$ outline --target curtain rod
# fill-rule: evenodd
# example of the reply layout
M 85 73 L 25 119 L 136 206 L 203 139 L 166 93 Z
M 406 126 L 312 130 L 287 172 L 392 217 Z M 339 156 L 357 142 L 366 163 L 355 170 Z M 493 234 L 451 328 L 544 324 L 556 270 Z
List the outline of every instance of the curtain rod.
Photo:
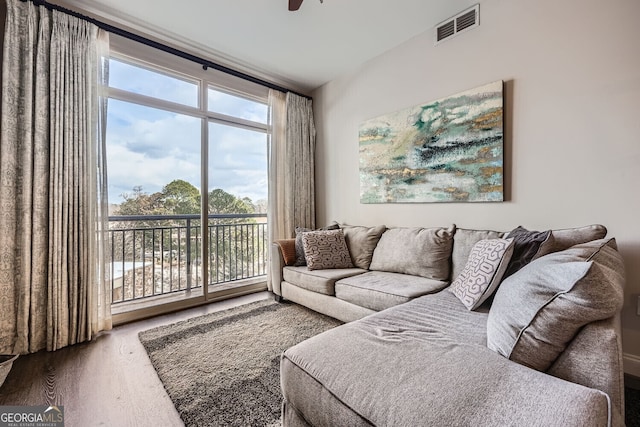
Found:
M 289 92 L 308 99 L 312 99 L 311 97 L 256 77 L 205 59 L 155 41 L 114 26 L 58 5 L 50 3 L 45 0 L 20 0 L 24 2 L 30 1 L 38 6 L 42 6 L 50 10 L 55 10 L 89 22 L 106 31 L 138 42 L 157 49 L 194 62 L 201 64 L 204 70 L 211 68 L 222 72 L 265 87 L 283 92 Z

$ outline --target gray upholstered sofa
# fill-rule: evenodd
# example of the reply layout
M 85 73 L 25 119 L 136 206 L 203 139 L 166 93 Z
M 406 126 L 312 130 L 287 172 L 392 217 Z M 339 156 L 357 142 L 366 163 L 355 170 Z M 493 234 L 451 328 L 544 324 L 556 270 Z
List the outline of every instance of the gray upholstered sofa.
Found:
M 619 313 L 623 299 L 624 267 L 613 239 L 605 239 L 606 228 L 596 225 L 582 228 L 525 233 L 460 229 L 454 226 L 439 228 L 401 228 L 342 226 L 339 231 L 298 233 L 298 258 L 293 240 L 275 242 L 270 250 L 273 291 L 279 297 L 295 302 L 348 323 L 289 348 L 282 356 L 283 426 L 400 426 L 481 425 L 600 426 L 624 424 L 623 376 Z M 344 265 L 338 249 L 322 240 L 339 236 L 345 242 L 351 262 Z M 300 246 L 307 250 L 307 265 L 299 265 Z

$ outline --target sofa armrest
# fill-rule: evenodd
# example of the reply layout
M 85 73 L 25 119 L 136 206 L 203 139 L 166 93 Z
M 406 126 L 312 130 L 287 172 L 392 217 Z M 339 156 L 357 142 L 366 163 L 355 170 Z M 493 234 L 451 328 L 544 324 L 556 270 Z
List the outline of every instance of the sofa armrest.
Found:
M 282 276 L 282 268 L 286 265 L 282 253 L 281 248 L 279 244 L 275 242 L 271 244 L 269 256 L 270 268 L 269 272 L 270 276 L 269 275 L 270 290 L 278 296 L 282 296 L 281 288 Z
M 605 392 L 611 399 L 612 407 L 613 425 L 621 425 L 625 414 L 624 401 L 624 380 L 623 357 L 620 326 L 620 314 L 611 318 L 591 323 L 585 326 L 576 336 L 547 372 L 547 373 L 556 377 Z

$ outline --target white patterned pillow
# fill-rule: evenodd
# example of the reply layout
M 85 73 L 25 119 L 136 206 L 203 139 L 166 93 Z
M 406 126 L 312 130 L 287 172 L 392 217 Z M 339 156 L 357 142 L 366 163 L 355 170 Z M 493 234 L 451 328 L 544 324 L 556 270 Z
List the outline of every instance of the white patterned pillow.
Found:
M 449 289 L 452 293 L 458 297 L 469 310 L 474 310 L 495 292 L 506 270 L 513 252 L 513 239 L 483 239 L 476 243 L 473 247 L 464 268 L 457 278 L 453 281 Z
M 316 231 L 308 232 L 302 234 L 302 242 L 308 269 L 311 270 L 330 269 L 347 268 L 353 268 L 353 264 L 346 243 L 343 231 L 339 230 Z

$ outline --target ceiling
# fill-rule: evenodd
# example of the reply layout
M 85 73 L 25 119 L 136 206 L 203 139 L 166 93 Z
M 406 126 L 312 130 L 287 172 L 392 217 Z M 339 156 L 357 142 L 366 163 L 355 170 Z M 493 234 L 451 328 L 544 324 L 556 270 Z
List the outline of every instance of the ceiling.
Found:
M 355 69 L 367 61 L 419 34 L 431 29 L 438 23 L 477 3 L 469 0 L 323 0 L 305 0 L 297 12 L 288 11 L 288 0 L 192 0 L 180 2 L 173 0 L 55 0 L 51 3 L 57 3 L 101 17 L 110 22 L 128 27 L 147 36 L 162 39 L 176 46 L 195 52 L 200 56 L 297 90 L 308 92 L 341 75 Z

